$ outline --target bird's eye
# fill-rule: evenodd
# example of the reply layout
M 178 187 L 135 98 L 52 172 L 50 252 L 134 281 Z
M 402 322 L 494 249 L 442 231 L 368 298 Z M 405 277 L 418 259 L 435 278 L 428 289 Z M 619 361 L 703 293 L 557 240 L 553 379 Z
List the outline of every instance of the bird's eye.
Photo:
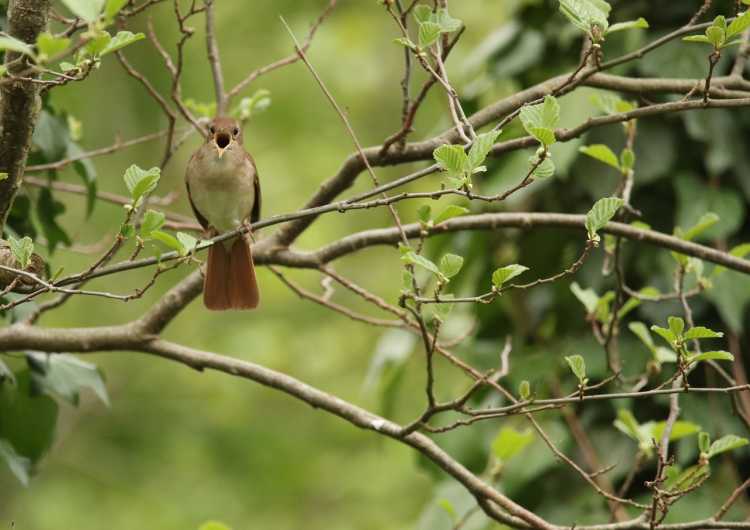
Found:
M 215 128 L 214 126 L 210 126 L 209 129 L 210 134 L 215 134 Z
M 233 136 L 237 136 L 239 133 L 239 129 L 236 127 L 235 127 L 232 132 Z

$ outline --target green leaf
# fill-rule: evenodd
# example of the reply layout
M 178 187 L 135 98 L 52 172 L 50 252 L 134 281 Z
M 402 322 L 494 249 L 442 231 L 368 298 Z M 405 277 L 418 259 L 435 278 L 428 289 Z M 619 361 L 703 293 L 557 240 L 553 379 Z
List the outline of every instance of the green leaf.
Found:
M 684 320 L 680 317 L 669 316 L 668 319 L 668 327 L 672 334 L 676 337 L 681 337 L 683 334 L 685 326 Z
M 737 17 L 731 22 L 727 28 L 726 32 L 726 36 L 727 40 L 732 38 L 732 37 L 741 33 L 747 29 L 750 25 L 750 9 L 741 15 Z
M 748 439 L 731 434 L 729 434 L 713 442 L 710 447 L 708 453 L 708 459 L 712 458 L 716 455 L 748 445 Z
M 151 209 L 148 209 L 144 215 L 140 228 L 140 233 L 141 237 L 148 238 L 154 230 L 158 230 L 164 225 L 165 219 L 165 214 Z
M 560 0 L 559 9 L 575 26 L 593 37 L 595 33 L 594 28 L 597 27 L 602 34 L 607 30 L 609 25 L 608 20 L 609 14 L 611 10 L 611 6 L 603 0 Z
M 628 328 L 646 345 L 649 350 L 653 352 L 655 349 L 655 345 L 646 325 L 644 323 L 637 321 L 633 321 L 628 324 Z
M 430 260 L 421 255 L 417 254 L 411 250 L 402 251 L 401 259 L 405 262 L 425 269 L 442 278 L 443 276 L 438 267 Z
M 704 453 L 708 453 L 710 449 L 710 437 L 709 433 L 705 432 L 700 432 L 698 438 L 698 445 L 700 452 Z
M 462 267 L 464 262 L 464 258 L 454 254 L 445 254 L 440 261 L 439 268 L 440 271 L 448 280 L 458 274 Z
M 719 338 L 723 337 L 723 332 L 718 332 L 702 326 L 697 326 L 688 330 L 684 335 L 685 340 L 699 339 L 712 338 Z
M 474 169 L 482 165 L 497 139 L 501 133 L 501 131 L 491 131 L 489 132 L 477 135 L 477 136 L 469 151 L 468 155 L 469 167 Z
M 730 255 L 741 258 L 745 258 L 750 252 L 750 243 L 746 243 L 735 246 L 729 252 Z M 712 272 L 712 275 L 719 275 L 727 269 L 722 266 L 716 266 Z
M 573 355 L 571 356 L 566 356 L 565 359 L 569 366 L 571 370 L 574 374 L 578 380 L 580 384 L 585 384 L 586 378 L 586 368 L 584 358 L 580 355 Z
M 86 217 L 90 216 L 96 203 L 97 195 L 97 171 L 91 159 L 84 157 L 84 152 L 78 144 L 70 141 L 67 145 L 66 158 L 76 158 L 83 157 L 73 162 L 73 168 L 82 180 L 86 189 Z
M 186 255 L 194 249 L 198 243 L 198 239 L 188 234 L 181 232 L 177 232 L 176 237 L 182 246 L 181 255 Z
M 4 439 L 0 439 L 0 459 L 4 460 L 8 466 L 10 470 L 24 486 L 28 486 L 30 478 L 31 466 L 31 462 L 29 459 L 18 454 L 10 443 L 10 442 Z
M 527 132 L 546 146 L 552 145 L 556 141 L 554 131 L 559 121 L 560 108 L 555 97 L 547 95 L 543 103 L 536 105 L 527 105 L 521 108 L 519 116 L 523 126 Z
M 69 38 L 57 37 L 48 32 L 43 32 L 38 35 L 36 43 L 37 49 L 39 53 L 38 61 L 42 62 L 63 52 L 69 47 L 71 41 Z
M 676 421 L 673 425 L 669 438 L 670 441 L 674 441 L 694 434 L 702 429 L 699 425 L 686 421 Z M 666 422 L 662 421 L 653 424 L 651 429 L 652 437 L 653 438 L 660 442 L 664 433 L 664 430 L 666 426 Z
M 618 416 L 613 425 L 619 430 L 636 441 L 641 442 L 643 437 L 640 425 L 630 410 L 626 409 L 619 409 L 617 415 Z
M 492 451 L 495 457 L 500 461 L 505 462 L 517 455 L 527 446 L 534 441 L 534 437 L 533 433 L 530 429 L 520 432 L 510 427 L 503 427 L 492 443 Z
M 666 341 L 670 344 L 673 348 L 677 338 L 671 330 L 655 325 L 651 325 L 651 330 L 660 336 Z
M 190 98 L 185 101 L 185 105 L 188 109 L 197 114 L 205 118 L 211 119 L 215 116 L 216 112 L 216 102 L 200 102 Z
M 517 264 L 512 264 L 496 269 L 492 275 L 492 280 L 493 286 L 497 289 L 501 289 L 505 283 L 521 274 L 530 268 Z
M 532 172 L 532 176 L 537 179 L 541 179 L 548 178 L 554 175 L 555 171 L 555 165 L 551 157 L 547 155 L 539 164 L 539 159 L 537 155 L 532 155 L 529 159 L 529 169 L 534 168 Z
M 706 479 L 710 473 L 710 466 L 698 464 L 687 468 L 682 472 L 678 466 L 668 466 L 665 470 L 667 478 L 663 487 L 668 491 L 672 492 L 677 491 L 684 492 L 689 490 Z
M 611 197 L 599 199 L 587 214 L 585 225 L 587 229 L 589 239 L 594 239 L 598 231 L 604 227 L 614 216 L 619 208 L 625 203 L 621 198 Z
M 519 395 L 522 400 L 527 400 L 530 398 L 531 394 L 530 384 L 528 380 L 522 380 L 519 386 Z
M 398 37 L 400 38 L 395 38 L 393 42 L 401 45 L 414 51 L 416 51 L 417 47 L 417 45 L 412 41 L 408 38 L 404 37 Z
M 731 353 L 724 351 L 708 351 L 710 352 L 705 352 L 691 356 L 687 359 L 689 363 L 693 363 L 710 360 L 715 360 L 734 361 L 734 357 Z
M 144 170 L 136 165 L 131 165 L 126 171 L 124 175 L 124 181 L 130 193 L 134 203 L 137 203 L 141 198 L 154 190 L 158 184 L 161 175 L 159 167 L 153 167 L 148 170 Z
M 458 519 L 458 515 L 455 508 L 451 502 L 447 499 L 442 498 L 436 501 L 437 505 L 446 512 L 446 514 L 450 517 L 452 521 L 456 521 Z
M 594 314 L 600 299 L 599 295 L 591 288 L 586 289 L 582 289 L 577 282 L 572 282 L 570 288 L 572 292 L 576 297 L 584 306 L 587 310 L 587 314 Z
M 613 24 L 607 29 L 606 34 L 610 34 L 616 32 L 624 30 L 635 29 L 645 29 L 649 28 L 649 24 L 644 17 L 637 18 L 639 19 L 618 23 Z
M 711 44 L 711 42 L 706 36 L 702 35 L 690 35 L 692 36 L 687 36 L 682 39 L 683 41 L 688 42 L 695 42 L 700 43 Z
M 450 15 L 447 9 L 443 8 L 439 8 L 436 13 L 432 16 L 433 20 L 439 24 L 443 33 L 452 33 L 459 30 L 463 25 L 462 21 Z
M 413 10 L 413 15 L 415 19 L 419 24 L 430 21 L 432 19 L 433 13 L 432 8 L 424 4 L 420 4 L 415 6 Z
M 417 217 L 421 224 L 427 225 L 432 222 L 431 215 L 432 214 L 431 209 L 431 205 L 426 204 L 419 207 L 417 211 Z
M 634 104 L 621 98 L 614 93 L 600 91 L 590 98 L 592 103 L 601 111 L 608 115 L 630 112 L 636 108 Z
M 62 0 L 63 4 L 75 15 L 80 18 L 89 23 L 96 21 L 101 13 L 104 6 L 105 0 Z
M 633 150 L 625 147 L 621 153 L 620 158 L 620 165 L 621 169 L 627 171 L 633 169 L 635 162 L 635 154 Z
M 467 208 L 455 205 L 448 205 L 434 220 L 435 226 L 450 219 L 456 217 L 464 215 L 470 211 Z
M 27 352 L 26 357 L 31 370 L 34 387 L 41 392 L 51 395 L 57 395 L 77 406 L 81 389 L 88 388 L 94 392 L 105 405 L 109 406 L 109 400 L 106 388 L 100 372 L 95 365 L 82 361 L 76 357 L 68 354 L 48 354 L 40 352 Z
M 128 0 L 107 0 L 106 5 L 104 11 L 105 19 L 112 20 L 128 2 Z
M 8 36 L 0 36 L 0 50 L 18 52 L 29 56 L 33 58 L 35 55 L 32 47 L 18 39 Z
M 426 21 L 419 24 L 418 38 L 419 48 L 425 49 L 434 44 L 441 35 L 442 29 L 438 23 L 430 21 Z
M 245 121 L 251 118 L 251 117 L 264 111 L 270 107 L 272 102 L 270 91 L 265 89 L 258 89 L 252 96 L 243 98 L 231 114 L 241 121 Z M 211 106 L 213 111 L 208 117 L 214 117 L 216 106 L 215 101 Z
M 436 320 L 443 322 L 447 319 L 451 312 L 454 306 L 454 303 L 448 302 L 442 302 L 440 303 L 433 304 L 433 313 L 432 317 Z M 443 299 L 448 300 L 453 298 L 453 294 L 447 294 L 443 295 Z
M 170 234 L 166 232 L 159 230 L 154 230 L 150 235 L 151 238 L 160 242 L 169 248 L 176 251 L 182 255 L 186 254 L 185 249 L 182 243 L 176 238 Z
M 695 225 L 683 233 L 676 232 L 676 234 L 683 239 L 689 241 L 697 237 L 717 223 L 720 219 L 718 215 L 712 212 L 705 213 Z
M 469 168 L 469 160 L 468 156 L 462 147 L 458 145 L 441 145 L 433 151 L 433 157 L 440 167 L 451 174 L 456 175 L 464 174 Z
M 621 168 L 620 164 L 616 155 L 607 145 L 601 144 L 597 144 L 593 145 L 580 147 L 579 151 L 584 154 L 602 162 L 616 169 L 620 170 Z
M 716 26 L 711 26 L 706 29 L 705 34 L 707 39 L 714 47 L 718 49 L 722 47 L 725 42 L 726 38 L 726 33 L 724 29 L 720 27 Z
M 18 240 L 11 235 L 8 236 L 8 241 L 11 251 L 21 270 L 25 270 L 31 264 L 31 260 L 34 250 L 34 245 L 32 240 L 27 236 L 23 237 L 22 239 Z
M 0 384 L 6 381 L 10 381 L 11 383 L 15 383 L 15 377 L 13 373 L 4 362 L 0 359 Z
M 49 188 L 43 188 L 39 193 L 36 208 L 37 217 L 40 222 L 44 234 L 47 239 L 49 249 L 52 253 L 59 243 L 69 246 L 73 243 L 67 234 L 57 221 L 57 218 L 65 212 L 65 207 L 62 202 L 55 200 Z
M 99 57 L 101 53 L 108 45 L 112 39 L 112 36 L 106 31 L 100 30 L 90 36 L 88 41 L 83 50 L 87 55 L 94 57 Z
M 137 33 L 133 33 L 129 31 L 119 31 L 115 36 L 110 39 L 105 47 L 101 50 L 100 55 L 103 56 L 115 52 L 135 42 L 145 39 L 145 35 L 141 32 Z

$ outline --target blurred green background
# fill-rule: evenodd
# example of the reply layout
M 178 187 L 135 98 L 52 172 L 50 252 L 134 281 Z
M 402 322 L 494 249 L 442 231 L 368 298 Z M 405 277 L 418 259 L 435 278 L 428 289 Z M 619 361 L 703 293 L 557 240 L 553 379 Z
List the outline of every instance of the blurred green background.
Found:
M 125 352 L 85 356 L 105 372 L 112 405 L 108 409 L 88 393 L 78 408 L 61 401 L 55 442 L 28 488 L 21 487 L 9 472 L 0 467 L 0 524 L 14 522 L 17 530 L 132 528 L 194 529 L 209 518 L 223 521 L 234 529 L 450 529 L 454 524 L 434 501 L 446 498 L 463 511 L 472 500 L 404 448 L 250 382 L 216 374 L 195 372 L 160 359 Z M 212 314 L 196 300 L 166 330 L 167 339 L 259 363 L 401 421 L 411 421 L 423 407 L 423 357 L 413 337 L 352 322 L 295 296 L 266 270 L 258 271 L 264 299 L 261 310 L 251 313 Z M 729 245 L 750 240 L 746 208 L 750 190 L 750 163 L 742 142 L 750 130 L 748 111 L 705 113 L 645 121 L 638 128 L 635 204 L 654 228 L 668 232 L 676 225 L 689 226 L 708 210 L 720 214 L 723 222 L 701 241 Z M 556 1 L 452 1 L 450 12 L 468 26 L 447 66 L 468 112 L 577 65 L 580 35 L 556 10 Z M 243 95 L 265 88 L 271 92 L 272 107 L 252 119 L 244 135 L 262 176 L 265 217 L 298 209 L 354 148 L 342 124 L 303 65 L 296 64 L 257 80 Z M 457 309 L 446 327 L 447 335 L 458 335 L 476 320 L 478 333 L 455 350 L 477 366 L 494 367 L 506 334 L 514 337 L 512 387 L 527 378 L 541 396 L 570 383 L 562 356 L 584 354 L 592 378 L 605 376 L 604 357 L 567 282 L 510 295 L 489 306 Z M 379 144 L 400 125 L 402 50 L 392 42 L 398 31 L 375 0 L 343 0 L 318 32 L 308 55 L 350 119 L 363 145 Z M 82 145 L 88 150 L 162 129 L 166 121 L 140 85 L 110 56 L 88 80 L 53 91 L 49 104 L 83 122 Z M 222 62 L 229 87 L 253 69 L 291 53 L 290 41 L 277 16 L 284 15 L 300 39 L 327 3 L 323 0 L 251 2 L 220 0 L 216 7 Z M 465 295 L 486 291 L 493 268 L 518 261 L 540 276 L 557 272 L 574 260 L 583 243 L 581 235 L 551 229 L 525 233 L 510 231 L 442 237 L 430 243 L 429 254 L 439 256 L 448 249 L 468 258 L 454 291 Z M 607 520 L 606 506 L 537 440 L 523 459 L 508 466 L 499 485 L 521 503 L 560 523 Z M 553 149 L 559 175 L 525 190 L 499 209 L 584 213 L 595 199 L 612 193 L 617 174 L 576 154 L 583 142 L 622 146 L 621 128 L 614 125 Z M 136 317 L 194 267 L 185 266 L 164 276 L 143 299 L 125 304 L 79 297 L 41 320 L 44 326 L 114 325 Z M 632 49 L 685 22 L 703 1 L 680 2 L 654 8 L 650 1 L 612 1 L 616 21 L 646 16 L 653 29 L 612 36 L 604 48 L 607 58 Z M 745 348 L 750 281 L 728 272 L 708 296 L 695 301 L 698 322 L 735 333 Z M 394 302 L 400 285 L 400 263 L 396 249 L 372 248 L 336 263 L 336 270 Z M 55 194 L 68 207 L 61 222 L 78 246 L 106 243 L 118 229 L 123 211 L 101 202 L 87 219 L 84 198 Z M 604 403 L 581 412 L 582 421 L 608 461 L 620 462 L 612 478 L 621 481 L 636 452 L 633 443 L 611 428 L 619 403 Z M 705 76 L 705 50 L 674 43 L 617 73 L 687 77 Z M 749 465 L 747 451 L 716 465 L 716 479 L 674 509 L 674 518 L 706 516 Z M 390 225 L 386 210 L 324 215 L 296 244 L 310 250 L 356 230 Z M 94 160 L 100 190 L 124 193 L 122 173 L 132 163 L 148 168 L 160 162 L 163 147 L 158 141 Z M 477 473 L 485 470 L 490 443 L 501 425 L 526 426 L 510 419 L 441 437 L 439 442 Z M 624 254 L 631 286 L 655 285 L 669 291 L 673 264 L 668 253 L 627 243 Z M 191 21 L 197 32 L 187 45 L 184 96 L 204 103 L 214 99 L 200 16 Z M 744 432 L 725 399 L 684 399 L 684 416 L 715 435 Z M 516 183 L 524 172 L 530 152 L 523 151 L 493 161 L 480 189 L 490 194 Z M 185 163 L 200 140 L 193 135 L 166 168 L 156 194 L 180 193 L 171 209 L 190 214 L 182 184 Z M 126 48 L 125 55 L 166 95 L 170 82 L 160 58 L 147 40 Z M 450 126 L 443 93 L 433 90 L 417 121 L 414 139 L 428 138 Z M 562 126 L 571 127 L 595 113 L 589 88 L 562 98 Z M 162 42 L 173 52 L 177 32 L 171 5 L 166 2 L 149 11 Z M 558 413 L 540 418 L 559 446 L 578 459 L 575 443 Z M 611 278 L 602 278 L 599 252 L 575 278 L 584 287 L 611 288 Z M 622 339 L 626 370 L 636 373 L 648 355 L 624 328 Z M 444 399 L 456 395 L 467 382 L 439 361 L 439 393 Z M 680 307 L 668 304 L 644 304 L 635 314 L 640 321 L 661 324 Z M 61 247 L 51 258 L 68 273 L 84 268 L 93 258 Z M 640 421 L 665 419 L 666 401 L 638 402 L 636 415 Z M 116 277 L 118 291 L 142 285 L 150 276 L 143 270 Z M 335 300 L 368 314 L 382 316 L 338 288 Z M 290 277 L 319 292 L 316 274 L 291 270 Z M 695 459 L 695 441 L 679 444 L 679 461 L 686 465 Z M 412 166 L 376 170 L 383 181 L 408 173 Z M 419 204 L 401 204 L 398 211 L 410 222 Z M 396 358 L 379 372 L 370 363 L 390 354 Z M 464 530 L 488 528 L 487 521 L 475 517 Z M 57 177 L 63 181 L 81 181 L 70 168 Z M 139 16 L 128 29 L 145 30 L 146 16 Z M 364 173 L 351 193 L 372 186 Z M 111 278 L 91 283 L 91 287 L 113 289 Z M 411 189 L 435 189 L 436 177 Z M 728 12 L 730 2 L 718 3 L 714 13 Z M 5 359 L 14 369 L 23 367 L 21 360 Z M 647 465 L 638 484 L 654 473 Z M 505 137 L 522 134 L 515 124 Z

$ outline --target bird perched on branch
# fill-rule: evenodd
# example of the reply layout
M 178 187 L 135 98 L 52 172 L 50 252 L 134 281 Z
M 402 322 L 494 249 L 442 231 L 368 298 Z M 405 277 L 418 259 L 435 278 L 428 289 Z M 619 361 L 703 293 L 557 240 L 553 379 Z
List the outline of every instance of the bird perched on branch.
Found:
M 210 122 L 205 142 L 192 156 L 187 167 L 186 182 L 189 200 L 199 222 L 211 237 L 254 223 L 260 218 L 261 196 L 259 179 L 254 161 L 244 148 L 242 130 L 237 120 L 225 117 L 218 117 Z M 259 294 L 254 267 L 249 235 L 240 235 L 212 245 L 209 249 L 204 284 L 204 304 L 210 310 L 251 309 L 258 307 Z

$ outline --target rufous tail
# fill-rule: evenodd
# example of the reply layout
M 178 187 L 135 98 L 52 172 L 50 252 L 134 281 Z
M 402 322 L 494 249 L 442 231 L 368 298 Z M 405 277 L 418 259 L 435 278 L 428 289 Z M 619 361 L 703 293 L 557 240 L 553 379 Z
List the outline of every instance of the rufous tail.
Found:
M 212 245 L 209 249 L 204 285 L 204 304 L 208 310 L 253 309 L 259 305 L 259 292 L 256 279 L 250 244 L 244 237 L 238 237 L 233 242 L 229 251 L 222 242 Z

